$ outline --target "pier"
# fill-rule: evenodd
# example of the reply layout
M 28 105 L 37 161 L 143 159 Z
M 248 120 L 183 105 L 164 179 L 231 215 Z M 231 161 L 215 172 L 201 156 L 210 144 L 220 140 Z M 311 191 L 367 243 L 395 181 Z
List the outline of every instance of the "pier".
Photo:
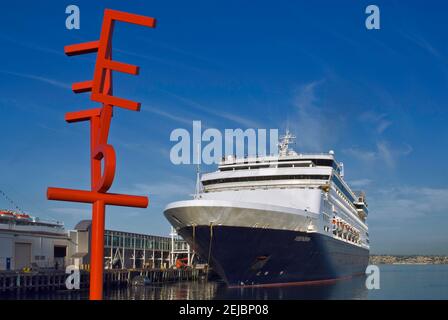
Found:
M 138 278 L 146 280 L 142 284 L 157 284 L 181 281 L 194 281 L 205 275 L 204 269 L 190 269 L 120 269 L 104 270 L 104 284 L 105 288 L 119 287 L 132 285 L 134 279 Z M 5 293 L 19 291 L 27 292 L 34 291 L 36 292 L 41 291 L 66 290 L 66 280 L 69 275 L 62 270 L 53 270 L 49 271 L 29 272 L 0 272 L 0 294 Z M 80 289 L 87 289 L 89 286 L 89 271 L 85 270 L 80 270 Z

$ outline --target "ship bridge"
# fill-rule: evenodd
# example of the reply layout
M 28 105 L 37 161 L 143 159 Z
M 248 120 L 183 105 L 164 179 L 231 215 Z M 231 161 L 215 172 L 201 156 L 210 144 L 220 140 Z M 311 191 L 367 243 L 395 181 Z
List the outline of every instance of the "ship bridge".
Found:
M 310 186 L 324 186 L 329 184 L 333 171 L 339 174 L 341 171 L 341 166 L 336 162 L 333 151 L 326 153 L 314 153 L 310 154 L 298 153 L 289 149 L 289 145 L 295 137 L 287 131 L 278 145 L 279 149 L 279 155 L 261 156 L 236 157 L 231 155 L 223 158 L 218 167 L 218 171 L 202 175 L 201 182 L 204 187 L 204 192 L 216 191 L 226 189 L 256 188 L 263 187 L 284 187 L 301 185 Z

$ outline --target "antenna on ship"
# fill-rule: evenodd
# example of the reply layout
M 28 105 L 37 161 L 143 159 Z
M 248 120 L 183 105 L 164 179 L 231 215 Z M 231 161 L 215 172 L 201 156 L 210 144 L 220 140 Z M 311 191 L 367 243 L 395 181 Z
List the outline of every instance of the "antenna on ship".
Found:
M 286 131 L 285 135 L 281 136 L 280 139 L 278 146 L 280 156 L 284 156 L 288 155 L 288 148 L 289 144 L 293 143 L 294 139 L 296 139 L 296 136 L 291 134 L 288 128 Z
M 199 199 L 200 197 L 201 190 L 200 171 L 200 165 L 201 161 L 199 143 L 198 146 L 197 150 L 198 154 L 198 158 L 197 156 L 198 162 L 196 168 L 196 187 L 195 192 L 194 199 Z

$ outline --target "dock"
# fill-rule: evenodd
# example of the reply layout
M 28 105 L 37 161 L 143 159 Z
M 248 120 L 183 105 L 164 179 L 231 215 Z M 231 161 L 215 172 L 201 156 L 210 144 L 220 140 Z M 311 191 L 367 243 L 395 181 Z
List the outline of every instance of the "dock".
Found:
M 128 286 L 132 285 L 132 281 L 137 277 L 145 279 L 145 284 L 155 284 L 168 283 L 182 281 L 195 281 L 201 278 L 205 273 L 203 269 L 197 269 L 189 268 L 187 269 L 116 269 L 104 270 L 104 289 L 110 288 Z M 50 271 L 24 272 L 23 271 L 17 272 L 0 272 L 0 294 L 4 293 L 20 291 L 20 292 L 66 290 L 66 280 L 69 275 L 62 270 L 52 270 Z M 88 289 L 89 285 L 89 271 L 85 270 L 80 270 L 80 289 Z

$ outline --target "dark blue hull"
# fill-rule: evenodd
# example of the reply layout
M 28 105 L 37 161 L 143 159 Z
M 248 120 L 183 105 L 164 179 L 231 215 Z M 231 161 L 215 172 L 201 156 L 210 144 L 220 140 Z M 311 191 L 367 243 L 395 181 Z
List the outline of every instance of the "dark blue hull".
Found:
M 317 233 L 305 233 L 294 231 L 252 228 L 219 226 L 213 226 L 212 230 L 207 226 L 197 226 L 193 232 L 192 227 L 181 228 L 178 232 L 204 260 L 210 260 L 210 265 L 230 286 L 249 285 L 267 285 L 314 281 L 331 280 L 364 273 L 369 259 L 369 250 Z

